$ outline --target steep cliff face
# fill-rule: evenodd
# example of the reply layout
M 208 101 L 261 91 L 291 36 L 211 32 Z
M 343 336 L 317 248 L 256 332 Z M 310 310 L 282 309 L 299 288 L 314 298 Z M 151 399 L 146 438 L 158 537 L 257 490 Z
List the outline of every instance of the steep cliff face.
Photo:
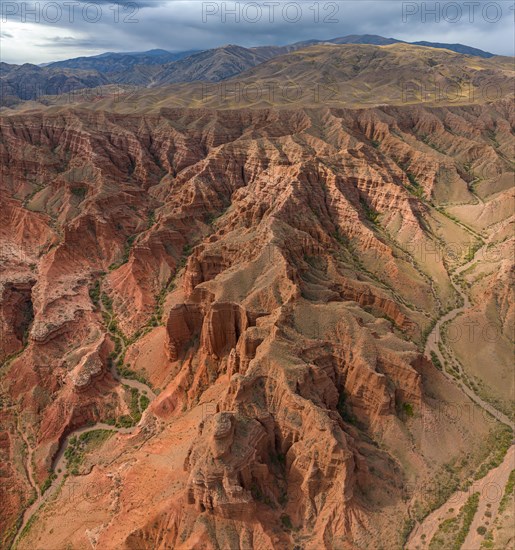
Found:
M 89 472 L 74 479 L 80 487 L 93 482 L 99 489 L 98 498 L 80 504 L 83 515 L 95 508 L 94 525 L 87 526 L 61 491 L 51 512 L 46 505 L 20 547 L 43 541 L 48 547 L 92 541 L 98 548 L 186 548 L 241 547 L 277 548 L 292 545 L 308 548 L 368 546 L 399 543 L 398 534 L 408 510 L 408 500 L 417 497 L 434 468 L 471 449 L 472 437 L 487 431 L 483 422 L 451 424 L 435 410 L 438 399 L 456 402 L 462 399 L 421 354 L 424 336 L 434 319 L 458 302 L 445 268 L 462 259 L 438 253 L 442 244 L 471 237 L 437 207 L 447 200 L 475 203 L 469 172 L 481 169 L 484 174 L 508 174 L 509 167 L 502 150 L 514 125 L 513 108 L 508 101 L 486 106 L 438 109 L 412 107 L 351 110 L 164 111 L 156 116 L 128 116 L 84 111 L 44 112 L 5 117 L 0 124 L 2 179 L 0 294 L 2 338 L 2 393 L 13 400 L 2 412 L 7 428 L 1 435 L 2 463 L 22 461 L 23 431 L 29 433 L 35 480 L 18 470 L 20 493 L 5 492 L 7 507 L 2 519 L 10 530 L 36 485 L 43 485 L 67 433 L 88 423 L 109 421 L 127 412 L 127 389 L 113 374 L 115 370 L 149 381 L 159 393 L 132 432 L 121 432 L 103 446 Z M 425 428 L 411 411 L 427 411 L 445 435 L 437 455 L 419 436 Z M 503 327 L 512 326 L 513 308 L 501 273 L 488 292 L 503 302 Z M 421 485 L 405 489 L 415 470 Z M 31 411 L 32 418 L 16 418 L 15 411 Z M 69 513 L 65 529 L 51 529 Z M 384 519 L 386 505 L 396 512 Z

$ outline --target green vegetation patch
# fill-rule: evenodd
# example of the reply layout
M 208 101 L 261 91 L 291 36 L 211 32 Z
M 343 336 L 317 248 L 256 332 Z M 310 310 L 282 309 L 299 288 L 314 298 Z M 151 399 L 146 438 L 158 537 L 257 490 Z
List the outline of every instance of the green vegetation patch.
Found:
M 406 175 L 410 183 L 410 184 L 407 188 L 411 193 L 419 198 L 424 198 L 424 190 L 423 188 L 418 181 L 414 174 L 408 171 Z
M 44 494 L 50 487 L 53 481 L 57 478 L 57 474 L 50 473 L 48 477 L 46 478 L 41 487 L 41 494 Z
M 434 351 L 430 351 L 432 352 L 430 353 L 432 362 L 437 369 L 441 371 L 443 371 L 443 368 L 442 364 L 437 355 Z
M 95 307 L 99 307 L 100 293 L 101 293 L 100 286 L 100 280 L 96 280 L 93 285 L 89 288 L 89 295 L 92 302 L 95 306 Z
M 378 219 L 380 214 L 376 211 L 370 206 L 368 204 L 364 199 L 360 198 L 360 202 L 365 213 L 365 215 L 367 219 L 368 220 L 375 225 L 379 225 Z
M 489 457 L 479 468 L 474 477 L 477 480 L 483 478 L 490 470 L 499 466 L 503 461 L 508 450 L 512 443 L 513 436 L 513 432 L 511 428 L 503 424 L 499 429 L 489 435 L 487 439 L 485 447 L 491 450 Z
M 479 493 L 476 492 L 469 497 L 457 516 L 446 520 L 440 524 L 437 532 L 431 541 L 429 546 L 429 550 L 438 550 L 442 549 L 449 550 L 460 550 L 470 529 L 474 517 L 477 511 L 479 502 Z
M 123 366 L 123 361 L 121 366 L 118 362 L 117 370 L 118 374 L 123 378 L 131 380 L 135 380 L 150 387 L 150 383 L 143 375 L 136 372 L 130 369 L 130 365 L 126 366 Z
M 129 428 L 135 426 L 141 420 L 142 414 L 146 409 L 150 403 L 150 399 L 145 395 L 141 395 L 137 388 L 131 388 L 128 386 L 123 386 L 129 390 L 129 397 L 128 402 L 129 414 L 121 416 L 115 419 L 109 419 L 105 422 L 120 428 Z
M 293 527 L 293 525 L 289 515 L 285 514 L 281 515 L 281 522 L 283 526 L 286 530 L 291 530 Z
M 99 429 L 86 432 L 78 436 L 74 436 L 70 438 L 69 442 L 64 454 L 67 462 L 67 468 L 72 475 L 80 475 L 80 468 L 84 461 L 86 455 L 102 445 L 105 441 L 111 437 L 115 432 L 111 430 L 105 430 Z
M 72 195 L 76 197 L 81 201 L 85 199 L 88 190 L 87 187 L 82 186 L 79 186 L 71 188 L 71 191 Z
M 515 485 L 515 470 L 512 470 L 505 488 L 504 494 L 501 500 L 499 507 L 499 514 L 503 513 L 507 507 L 508 504 L 514 495 Z
M 138 235 L 131 235 L 127 240 L 125 244 L 124 249 L 121 260 L 117 262 L 112 263 L 109 267 L 109 271 L 113 271 L 117 269 L 128 262 L 130 252 L 135 241 Z
M 403 411 L 406 417 L 413 417 L 414 415 L 414 409 L 412 404 L 406 402 L 402 404 Z

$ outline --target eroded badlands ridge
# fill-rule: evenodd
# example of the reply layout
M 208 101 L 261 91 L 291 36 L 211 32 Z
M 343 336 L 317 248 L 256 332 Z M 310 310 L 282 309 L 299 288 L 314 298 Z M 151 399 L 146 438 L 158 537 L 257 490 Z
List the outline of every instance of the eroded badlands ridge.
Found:
M 492 105 L 449 108 L 407 108 L 225 111 L 169 110 L 148 117 L 73 110 L 4 117 L 1 124 L 2 185 L 0 217 L 0 314 L 3 402 L 1 444 L 4 544 L 7 548 L 18 530 L 20 516 L 39 487 L 45 490 L 67 434 L 90 423 L 124 425 L 132 417 L 133 429 L 114 433 L 83 459 L 79 470 L 55 486 L 17 542 L 19 547 L 178 548 L 390 548 L 402 545 L 408 522 L 435 504 L 444 488 L 466 478 L 490 452 L 473 444 L 498 429 L 421 354 L 425 338 L 436 318 L 460 304 L 448 274 L 486 239 L 500 254 L 484 257 L 480 317 L 496 323 L 502 338 L 509 338 L 513 320 L 506 221 L 510 214 L 495 207 L 509 196 L 514 122 L 512 102 L 502 101 Z M 113 375 L 112 362 L 127 379 L 134 372 L 159 394 L 138 419 L 129 387 Z M 468 407 L 477 414 L 451 421 L 441 403 Z M 451 216 L 441 205 L 459 205 L 464 210 Z M 481 226 L 470 211 L 483 203 Z M 456 253 L 440 253 L 448 243 L 460 243 Z M 500 300 L 502 314 L 488 317 Z M 448 480 L 448 464 L 460 464 Z

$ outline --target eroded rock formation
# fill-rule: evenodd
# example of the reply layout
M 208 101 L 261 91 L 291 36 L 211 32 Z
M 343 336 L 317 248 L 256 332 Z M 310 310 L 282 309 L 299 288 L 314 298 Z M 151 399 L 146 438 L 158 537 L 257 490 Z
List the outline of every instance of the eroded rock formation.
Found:
M 81 546 L 88 540 L 97 548 L 361 548 L 396 547 L 407 514 L 439 467 L 473 450 L 475 439 L 489 430 L 486 422 L 454 424 L 438 412 L 438 402 L 465 400 L 422 354 L 424 336 L 436 318 L 459 302 L 446 270 L 458 259 L 438 254 L 440 244 L 471 236 L 437 208 L 442 202 L 476 203 L 468 172 L 480 169 L 488 182 L 510 172 L 506 159 L 514 120 L 512 102 L 502 101 L 490 105 L 452 108 L 388 107 L 364 110 L 324 109 L 229 111 L 165 110 L 155 115 L 125 115 L 84 110 L 46 111 L 6 116 L 1 123 L 2 198 L 0 239 L 7 261 L 0 266 L 2 349 L 2 396 L 11 398 L 2 411 L 1 470 L 17 477 L 19 493 L 6 484 L 1 519 L 12 541 L 13 526 L 34 491 L 30 477 L 3 467 L 22 460 L 25 429 L 33 446 L 34 482 L 43 485 L 65 435 L 87 423 L 104 422 L 128 412 L 123 385 L 111 375 L 113 364 L 148 381 L 159 394 L 134 430 L 116 434 L 93 456 L 89 472 L 74 478 L 80 487 L 91 482 L 99 491 L 95 501 L 82 500 L 79 511 L 60 492 L 51 511 L 45 506 L 19 548 Z M 504 330 L 513 326 L 513 303 L 507 289 L 508 267 L 488 278 L 488 301 L 498 301 Z M 443 433 L 438 453 L 425 440 L 422 410 Z M 33 411 L 33 421 L 15 415 L 21 411 Z M 496 194 L 507 190 L 497 182 Z

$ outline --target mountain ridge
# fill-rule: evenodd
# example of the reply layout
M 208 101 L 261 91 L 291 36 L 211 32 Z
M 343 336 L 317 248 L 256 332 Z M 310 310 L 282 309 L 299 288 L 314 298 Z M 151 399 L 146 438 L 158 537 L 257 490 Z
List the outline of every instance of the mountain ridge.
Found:
M 328 40 L 310 40 L 282 46 L 259 46 L 251 48 L 230 44 L 204 51 L 171 53 L 164 50 L 151 50 L 147 52 L 125 53 L 109 53 L 60 61 L 41 66 L 28 63 L 21 65 L 0 64 L 0 85 L 1 89 L 0 106 L 9 107 L 26 100 L 35 100 L 42 96 L 64 94 L 81 89 L 95 88 L 109 84 L 130 85 L 145 88 L 195 81 L 218 82 L 233 78 L 274 58 L 300 50 L 325 45 L 337 45 L 344 47 L 372 45 L 378 47 L 406 44 L 420 49 L 433 48 L 451 51 L 469 57 L 474 51 L 478 59 L 492 58 L 493 54 L 458 44 L 427 43 L 423 45 L 412 44 L 392 38 L 386 38 L 376 35 L 350 35 Z

